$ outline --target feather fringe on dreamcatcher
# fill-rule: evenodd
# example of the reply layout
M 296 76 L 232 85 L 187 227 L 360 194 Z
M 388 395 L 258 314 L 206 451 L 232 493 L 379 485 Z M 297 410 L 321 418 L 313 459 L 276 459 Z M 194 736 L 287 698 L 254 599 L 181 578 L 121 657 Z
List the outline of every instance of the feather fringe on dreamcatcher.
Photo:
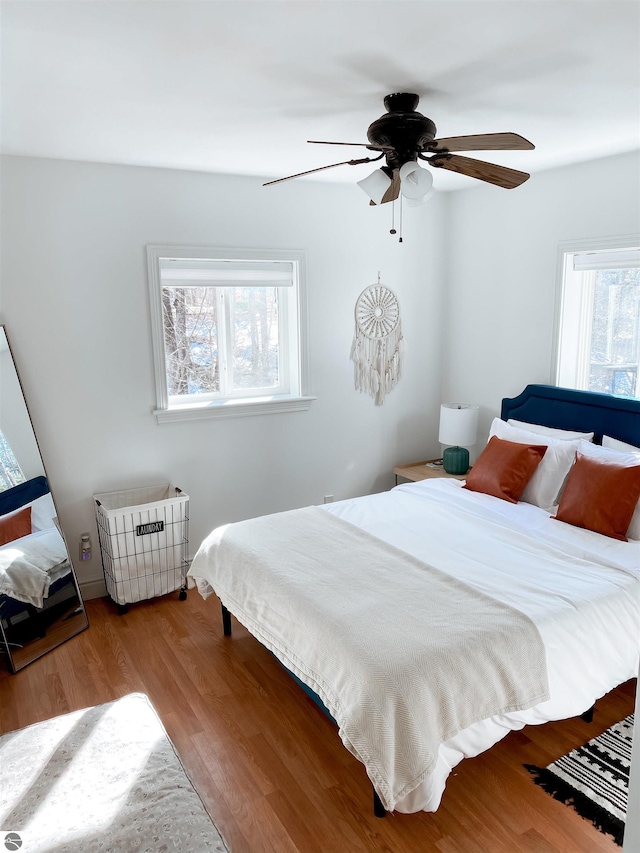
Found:
M 367 288 L 359 295 L 355 308 L 355 332 L 350 356 L 354 364 L 354 377 L 356 390 L 370 394 L 374 399 L 376 405 L 382 405 L 386 396 L 395 386 L 401 377 L 402 367 L 403 338 L 401 328 L 399 303 L 394 293 L 379 282 L 378 278 L 378 284 Z

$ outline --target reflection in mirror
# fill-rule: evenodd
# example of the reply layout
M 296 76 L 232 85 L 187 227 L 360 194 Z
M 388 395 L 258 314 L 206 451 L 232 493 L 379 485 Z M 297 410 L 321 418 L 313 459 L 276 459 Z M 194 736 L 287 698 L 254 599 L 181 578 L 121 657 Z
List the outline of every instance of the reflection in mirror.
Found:
M 14 673 L 87 627 L 88 622 L 77 582 L 62 532 L 58 523 L 54 502 L 4 327 L 0 325 L 0 652 L 4 653 L 10 670 Z

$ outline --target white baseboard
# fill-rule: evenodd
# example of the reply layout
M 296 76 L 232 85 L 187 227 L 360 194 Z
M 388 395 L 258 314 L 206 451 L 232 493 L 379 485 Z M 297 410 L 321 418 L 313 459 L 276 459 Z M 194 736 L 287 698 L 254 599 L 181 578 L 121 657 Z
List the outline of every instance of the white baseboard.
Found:
M 83 599 L 86 600 L 90 600 L 96 598 L 105 597 L 107 593 L 104 577 L 88 581 L 79 584 Z
M 105 583 L 104 576 L 101 577 L 87 580 L 79 583 L 82 596 L 84 600 L 89 600 L 97 598 L 106 597 L 108 594 Z M 190 566 L 191 559 L 189 563 Z

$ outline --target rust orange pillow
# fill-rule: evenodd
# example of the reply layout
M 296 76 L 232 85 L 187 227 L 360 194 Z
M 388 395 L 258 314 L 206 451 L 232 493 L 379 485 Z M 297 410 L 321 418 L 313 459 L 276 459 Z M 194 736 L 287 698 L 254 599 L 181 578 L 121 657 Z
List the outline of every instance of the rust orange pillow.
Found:
M 548 448 L 544 445 L 529 445 L 501 439 L 496 436 L 492 436 L 470 471 L 463 488 L 487 494 L 516 504 Z
M 31 506 L 0 517 L 0 545 L 6 544 L 14 540 L 30 534 L 31 532 Z
M 627 542 L 626 534 L 640 496 L 640 465 L 627 467 L 609 462 L 604 462 L 584 455 L 578 452 L 575 462 L 569 474 L 555 519 Z

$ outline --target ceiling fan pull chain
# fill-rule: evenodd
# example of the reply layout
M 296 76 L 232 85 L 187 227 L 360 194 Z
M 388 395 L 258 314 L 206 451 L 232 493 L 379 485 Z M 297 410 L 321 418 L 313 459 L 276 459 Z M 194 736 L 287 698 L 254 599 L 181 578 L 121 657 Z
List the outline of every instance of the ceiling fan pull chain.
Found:
M 392 202 L 392 209 L 391 207 L 392 215 L 392 221 L 391 225 L 390 234 L 394 235 L 397 233 L 395 227 L 395 205 L 396 203 L 394 199 Z
M 400 231 L 399 239 L 399 243 L 403 243 L 402 230 L 402 225 L 403 203 L 403 198 L 400 194 L 399 203 L 399 233 Z

